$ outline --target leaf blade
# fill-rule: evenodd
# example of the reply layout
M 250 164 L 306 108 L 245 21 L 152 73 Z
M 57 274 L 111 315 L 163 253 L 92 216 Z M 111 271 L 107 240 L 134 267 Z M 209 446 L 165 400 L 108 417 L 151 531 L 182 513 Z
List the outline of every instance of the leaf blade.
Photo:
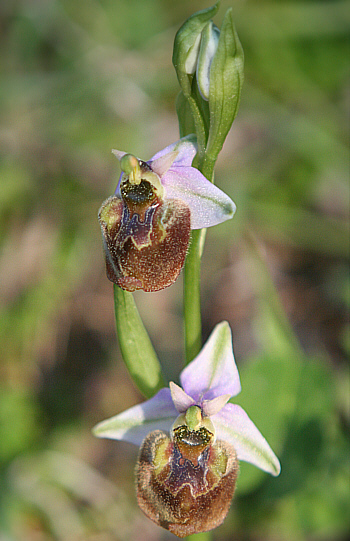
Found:
M 147 398 L 151 398 L 159 390 L 166 385 L 159 360 L 146 330 L 141 319 L 133 297 L 132 293 L 123 290 L 114 284 L 114 294 L 116 325 L 119 344 L 124 362 L 133 381 L 142 394 Z

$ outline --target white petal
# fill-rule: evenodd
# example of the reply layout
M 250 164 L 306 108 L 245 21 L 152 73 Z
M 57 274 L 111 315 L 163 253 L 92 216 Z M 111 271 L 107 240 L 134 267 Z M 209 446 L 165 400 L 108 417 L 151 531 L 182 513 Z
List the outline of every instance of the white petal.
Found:
M 182 371 L 180 378 L 181 384 L 185 392 L 192 397 L 196 402 L 201 398 L 204 400 L 209 400 L 224 395 L 236 396 L 241 390 L 241 387 L 237 367 L 233 356 L 231 331 L 228 323 L 224 321 L 216 326 L 208 340 L 203 348 L 196 358 Z
M 197 169 L 190 167 L 178 167 L 175 162 L 172 166 L 162 178 L 162 183 L 165 188 L 166 198 L 171 199 L 179 199 L 185 202 L 189 207 L 191 211 L 191 229 L 199 229 L 213 226 L 233 217 L 236 208 L 231 198 L 203 176 Z
M 158 429 L 169 432 L 178 414 L 172 400 L 169 388 L 163 388 L 153 397 L 149 400 L 141 404 L 135 406 L 119 414 L 100 423 L 94 427 L 93 432 L 97 437 L 128 441 L 140 446 L 146 436 L 152 431 Z
M 176 409 L 180 413 L 185 413 L 190 406 L 195 405 L 195 401 L 191 397 L 186 394 L 184 390 L 173 382 L 170 382 L 169 386 L 170 388 L 172 399 Z
M 232 444 L 236 450 L 238 459 L 251 463 L 263 470 L 275 476 L 279 475 L 281 467 L 278 459 L 265 439 L 245 412 L 240 406 L 229 403 L 218 413 L 210 418 L 215 426 L 217 438 L 228 442 Z
M 203 30 L 202 35 L 196 73 L 199 91 L 204 100 L 208 101 L 209 97 L 210 77 L 210 67 L 218 46 L 220 31 L 211 20 Z

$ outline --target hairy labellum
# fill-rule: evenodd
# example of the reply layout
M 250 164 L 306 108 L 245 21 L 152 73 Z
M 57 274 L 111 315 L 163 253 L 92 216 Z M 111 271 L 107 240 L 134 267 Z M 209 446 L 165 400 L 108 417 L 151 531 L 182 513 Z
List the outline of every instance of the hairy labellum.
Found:
M 153 431 L 146 437 L 141 447 L 136 469 L 138 503 L 143 512 L 155 523 L 180 537 L 211 530 L 223 522 L 228 512 L 235 488 L 238 471 L 238 463 L 235 450 L 231 445 L 223 441 L 212 442 L 212 436 L 202 429 L 194 432 L 183 430 L 177 431 L 173 440 L 160 430 Z
M 140 289 L 147 291 L 157 291 L 171 285 L 177 278 L 185 261 L 191 229 L 200 229 L 210 227 L 231 218 L 235 211 L 235 206 L 231 199 L 206 178 L 199 170 L 191 165 L 197 149 L 194 136 L 190 135 L 167 147 L 153 156 L 147 163 L 133 155 L 117 150 L 112 150 L 119 161 L 122 172 L 114 195 L 103 203 L 99 212 L 99 217 L 103 238 L 108 278 L 122 288 L 129 291 Z
M 137 498 L 140 508 L 154 523 L 181 537 L 211 530 L 222 523 L 228 511 L 235 488 L 239 460 L 244 460 L 275 476 L 279 475 L 281 467 L 278 459 L 263 436 L 242 408 L 228 400 L 232 396 L 236 396 L 241 390 L 240 380 L 232 349 L 232 337 L 230 327 L 226 321 L 216 326 L 200 353 L 181 372 L 179 378 L 182 387 L 172 382 L 142 404 L 138 404 L 119 414 L 99 423 L 94 430 L 95 436 L 127 441 L 141 447 L 136 467 Z
M 99 212 L 99 219 L 103 235 L 107 275 L 110 280 L 127 291 L 133 291 L 140 289 L 147 291 L 155 291 L 160 290 L 170 285 L 177 279 L 185 260 L 190 236 L 191 222 L 189 207 L 182 201 L 175 199 L 162 200 L 158 195 L 152 180 L 155 175 L 146 163 L 140 162 L 143 166 L 141 171 L 147 179 L 141 178 L 138 183 L 130 183 L 127 176 L 121 187 L 121 193 L 122 199 L 116 196 L 112 196 L 104 202 Z

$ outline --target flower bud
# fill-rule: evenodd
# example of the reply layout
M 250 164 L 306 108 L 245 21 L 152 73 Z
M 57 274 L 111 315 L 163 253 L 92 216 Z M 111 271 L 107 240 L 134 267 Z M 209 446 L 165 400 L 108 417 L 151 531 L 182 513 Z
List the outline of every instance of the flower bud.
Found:
M 204 160 L 204 153 L 207 163 L 215 164 L 216 160 L 238 111 L 243 80 L 244 53 L 233 22 L 231 8 L 227 10 L 220 31 L 210 19 L 217 13 L 219 2 L 212 7 L 194 14 L 185 22 L 176 35 L 174 45 L 173 62 L 181 89 L 177 102 L 177 110 L 180 126 L 180 130 L 183 135 L 192 132 L 196 133 L 198 144 L 198 154 L 199 160 Z
M 107 199 L 102 205 L 99 212 L 99 221 L 101 226 L 105 250 L 107 277 L 126 291 L 141 289 L 145 291 L 156 291 L 171 285 L 177 278 L 184 263 L 190 236 L 191 221 L 189 206 L 177 199 L 162 200 L 163 188 L 158 176 L 147 163 L 127 154 L 120 160 L 124 171 L 120 185 L 121 199 L 115 195 Z
M 140 508 L 151 520 L 179 537 L 184 537 L 196 533 L 208 531 L 220 525 L 226 517 L 234 493 L 238 471 L 238 463 L 235 449 L 228 442 L 216 441 L 212 423 L 208 418 L 201 418 L 201 409 L 193 405 L 189 414 L 182 415 L 175 421 L 170 440 L 165 432 L 158 430 L 150 433 L 143 442 L 136 467 L 137 489 L 137 497 Z
M 210 73 L 211 64 L 218 47 L 220 31 L 211 20 L 205 27 L 202 32 L 200 45 L 196 69 L 197 84 L 201 95 L 204 100 L 209 101 Z
M 188 97 L 191 95 L 191 86 L 192 76 L 195 72 L 196 68 L 202 31 L 208 22 L 218 11 L 219 2 L 212 7 L 198 12 L 192 15 L 182 26 L 177 32 L 174 43 L 173 62 L 179 82 L 185 96 Z

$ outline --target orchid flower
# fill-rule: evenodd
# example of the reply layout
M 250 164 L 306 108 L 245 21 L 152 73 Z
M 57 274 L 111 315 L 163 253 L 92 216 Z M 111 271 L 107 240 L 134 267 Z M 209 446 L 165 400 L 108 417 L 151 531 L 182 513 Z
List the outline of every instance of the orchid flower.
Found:
M 107 275 L 110 280 L 129 292 L 140 288 L 146 291 L 156 291 L 171 285 L 177 278 L 184 263 L 189 242 L 191 229 L 200 229 L 218 224 L 232 217 L 235 211 L 235 206 L 231 199 L 218 188 L 204 177 L 202 173 L 191 165 L 196 152 L 195 136 L 187 136 L 159 152 L 147 162 L 121 151 L 112 150 L 120 162 L 122 171 L 115 194 L 103 203 L 99 212 L 99 219 L 102 231 L 105 251 Z
M 238 371 L 234 360 L 230 327 L 226 321 L 216 326 L 204 347 L 198 355 L 180 374 L 181 387 L 171 381 L 169 388 L 163 388 L 152 398 L 98 424 L 94 430 L 95 436 L 131 442 L 141 447 L 136 469 L 138 503 L 146 515 L 157 524 L 171 531 L 180 537 L 212 529 L 222 523 L 228 511 L 235 487 L 238 470 L 238 460 L 246 461 L 275 476 L 281 471 L 279 461 L 265 439 L 241 407 L 230 402 L 230 398 L 237 395 L 241 389 Z

